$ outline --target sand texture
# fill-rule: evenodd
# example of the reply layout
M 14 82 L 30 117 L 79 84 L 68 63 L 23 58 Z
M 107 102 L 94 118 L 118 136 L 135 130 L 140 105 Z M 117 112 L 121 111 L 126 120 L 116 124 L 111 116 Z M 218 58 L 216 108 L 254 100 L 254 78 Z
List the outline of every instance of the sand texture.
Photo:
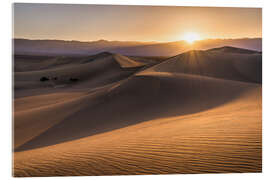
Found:
M 262 79 L 261 75 L 262 67 L 261 53 L 253 51 L 229 47 L 224 47 L 202 51 L 189 51 L 170 58 L 140 57 L 129 57 L 118 54 L 108 53 L 101 53 L 93 56 L 81 57 L 42 57 L 23 55 L 15 57 L 14 88 L 14 176 L 56 176 L 101 175 L 149 174 L 190 173 L 219 173 L 242 172 L 262 172 Z M 40 77 L 49 77 L 47 81 L 41 82 Z

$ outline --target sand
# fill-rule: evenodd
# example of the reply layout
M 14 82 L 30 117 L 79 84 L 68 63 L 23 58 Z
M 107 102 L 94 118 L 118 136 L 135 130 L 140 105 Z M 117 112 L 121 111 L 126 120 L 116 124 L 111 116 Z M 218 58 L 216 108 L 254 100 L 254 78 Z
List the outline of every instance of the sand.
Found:
M 21 88 L 15 89 L 14 112 L 14 176 L 56 176 L 85 175 L 154 174 L 183 173 L 262 172 L 262 132 L 261 111 L 262 107 L 260 70 L 251 67 L 255 64 L 259 64 L 261 59 L 260 53 L 233 52 L 222 49 L 213 51 L 191 51 L 168 59 L 149 68 L 146 64 L 131 58 L 116 54 L 107 54 L 103 57 L 95 59 L 83 64 L 78 63 L 44 70 L 19 72 L 15 72 L 15 88 L 17 82 L 22 84 Z M 61 77 L 64 72 L 70 76 L 76 74 L 81 78 L 78 82 L 67 84 L 64 80 L 58 82 L 59 85 L 66 84 L 65 88 L 45 87 L 40 85 L 29 87 L 23 82 L 42 84 L 35 79 L 42 75 L 52 74 Z M 195 61 L 202 64 L 192 66 L 187 64 Z M 204 69 L 203 73 L 198 73 L 197 69 Z M 95 72 L 94 78 L 88 77 Z M 221 71 L 223 66 L 225 70 Z

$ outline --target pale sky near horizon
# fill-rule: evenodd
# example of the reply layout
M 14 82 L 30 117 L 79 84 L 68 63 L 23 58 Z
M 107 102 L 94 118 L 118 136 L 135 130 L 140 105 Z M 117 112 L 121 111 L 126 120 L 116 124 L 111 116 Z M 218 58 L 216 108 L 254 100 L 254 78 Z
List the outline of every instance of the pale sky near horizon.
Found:
M 260 8 L 235 8 L 203 7 L 151 6 L 130 6 L 108 5 L 84 5 L 50 4 L 38 4 L 16 3 L 14 6 L 14 38 L 41 39 L 55 39 L 68 40 L 91 41 L 100 39 L 126 41 L 159 41 L 161 42 L 182 40 L 184 34 L 191 32 L 198 33 L 201 39 L 216 38 L 242 38 L 247 37 L 251 38 L 258 37 L 262 37 L 262 12 Z

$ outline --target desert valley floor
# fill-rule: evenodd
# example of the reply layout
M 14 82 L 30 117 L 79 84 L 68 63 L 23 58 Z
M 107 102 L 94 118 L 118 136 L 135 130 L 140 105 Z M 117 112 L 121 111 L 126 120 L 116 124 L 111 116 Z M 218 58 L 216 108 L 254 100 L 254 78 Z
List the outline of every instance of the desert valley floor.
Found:
M 173 57 L 140 57 L 126 56 L 105 52 L 89 56 L 52 56 L 14 55 L 14 158 L 14 176 L 56 176 L 91 175 L 157 174 L 180 173 L 219 173 L 242 172 L 261 172 L 262 168 L 262 61 L 262 54 L 259 52 L 230 47 L 223 47 L 202 51 L 194 50 L 183 53 Z

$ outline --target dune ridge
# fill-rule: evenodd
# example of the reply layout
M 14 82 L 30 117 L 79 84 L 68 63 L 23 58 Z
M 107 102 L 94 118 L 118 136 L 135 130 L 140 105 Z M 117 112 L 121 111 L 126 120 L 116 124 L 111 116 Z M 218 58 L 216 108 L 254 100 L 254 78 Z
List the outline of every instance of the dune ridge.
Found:
M 93 88 L 99 86 L 104 86 L 104 85 L 119 81 L 129 76 L 135 72 L 138 67 L 144 66 L 144 64 L 131 59 L 127 57 L 113 54 L 105 52 L 94 56 L 80 62 L 75 61 L 75 63 L 70 65 L 61 66 L 53 68 L 42 70 L 35 70 L 23 72 L 16 72 L 14 77 L 15 81 L 15 90 L 26 89 L 39 88 L 50 87 L 54 87 L 58 85 L 65 85 L 70 84 L 69 78 L 75 78 L 79 79 L 80 83 L 84 82 L 85 85 L 89 88 Z M 54 82 L 54 80 L 46 82 L 40 82 L 40 77 L 58 78 Z
M 152 67 L 147 70 L 150 71 L 157 71 L 164 72 L 196 74 L 200 75 L 232 80 L 260 83 L 262 82 L 262 58 L 261 54 L 253 51 L 249 51 L 245 53 L 247 51 L 237 48 L 231 48 L 234 50 L 228 52 L 223 50 L 229 48 L 220 48 L 205 51 L 193 50 L 170 58 L 166 61 Z M 253 52 L 252 54 L 249 52 Z
M 189 173 L 215 173 L 238 172 L 261 172 L 261 122 L 255 120 L 261 117 L 259 107 L 261 107 L 261 103 L 256 103 L 260 97 L 260 89 L 255 88 L 242 97 L 222 106 L 198 113 L 188 115 L 157 119 L 112 131 L 59 144 L 15 153 L 14 160 L 14 172 L 16 176 L 30 176 L 85 175 L 148 174 Z M 242 116 L 243 112 L 247 116 Z
M 190 51 L 167 59 L 158 63 L 147 63 L 145 57 L 142 62 L 137 59 L 110 53 L 101 53 L 91 59 L 84 58 L 77 63 L 51 69 L 15 73 L 15 84 L 20 81 L 24 86 L 14 90 L 21 93 L 14 101 L 15 106 L 14 121 L 15 134 L 14 139 L 14 176 L 59 176 L 82 175 L 113 175 L 136 174 L 201 173 L 252 172 L 262 172 L 261 142 L 261 98 L 262 94 L 261 81 L 261 54 L 239 49 L 225 48 L 202 51 Z M 59 77 L 66 75 L 81 79 L 73 84 L 67 84 L 65 88 L 36 87 L 25 88 L 24 81 L 33 82 L 38 75 L 50 75 L 51 71 Z M 59 84 L 66 82 L 60 80 Z M 35 90 L 39 92 L 34 95 Z
M 200 111 L 229 101 L 243 92 L 256 87 L 256 86 L 243 83 L 236 83 L 229 81 L 223 81 L 212 78 L 208 78 L 189 75 L 179 75 L 154 73 L 136 76 L 123 83 L 112 90 L 108 93 L 102 94 L 104 96 L 97 96 L 89 102 L 88 98 L 84 95 L 85 106 L 80 100 L 80 110 L 74 115 L 51 128 L 32 142 L 28 142 L 24 147 L 40 144 L 44 145 L 50 144 L 50 140 L 56 144 L 60 142 L 57 139 L 61 141 L 87 136 L 117 128 L 144 121 L 154 119 L 158 117 L 180 115 Z M 101 102 L 94 107 L 91 102 L 95 100 L 96 99 Z M 56 107 L 49 113 L 55 115 Z M 90 117 L 98 117 L 98 119 L 94 119 Z M 193 94 L 192 98 L 187 95 Z M 171 89 L 169 94 L 166 92 Z M 70 109 L 75 108 L 76 104 Z M 217 99 L 220 95 L 222 98 Z M 178 82 L 177 86 L 174 82 Z M 20 116 L 16 118 L 21 119 Z M 71 133 L 66 134 L 67 131 Z

